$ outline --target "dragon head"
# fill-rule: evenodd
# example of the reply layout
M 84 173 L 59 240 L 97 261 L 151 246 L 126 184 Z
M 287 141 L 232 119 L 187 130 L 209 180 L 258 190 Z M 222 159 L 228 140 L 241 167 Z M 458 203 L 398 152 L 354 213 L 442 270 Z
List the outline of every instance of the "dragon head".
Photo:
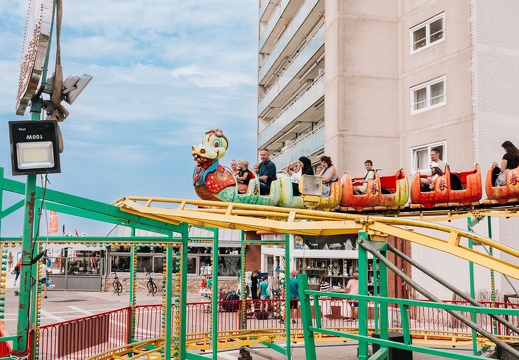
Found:
M 192 154 L 195 161 L 199 164 L 209 161 L 213 162 L 220 159 L 225 155 L 228 145 L 228 141 L 222 130 L 216 129 L 215 130 L 211 130 L 205 133 L 205 135 L 201 143 L 196 146 L 192 146 Z

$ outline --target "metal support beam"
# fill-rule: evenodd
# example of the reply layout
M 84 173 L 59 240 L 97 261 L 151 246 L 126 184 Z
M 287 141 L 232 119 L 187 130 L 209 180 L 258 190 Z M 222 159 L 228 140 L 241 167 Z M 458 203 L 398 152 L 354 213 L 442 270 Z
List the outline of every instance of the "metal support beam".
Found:
M 481 304 L 452 285 L 438 276 L 433 272 L 423 266 L 411 258 L 394 247 L 389 244 L 389 250 L 407 262 L 445 287 L 468 302 L 475 306 L 479 307 L 483 307 Z M 519 328 L 505 319 L 498 315 L 489 314 L 492 318 L 505 326 L 519 335 Z
M 362 248 L 369 252 L 383 263 L 398 276 L 423 295 L 430 300 L 435 302 L 442 303 L 441 299 L 438 298 L 414 281 L 383 256 L 366 241 L 362 241 L 357 244 Z M 468 326 L 481 334 L 498 345 L 506 349 L 511 354 L 519 358 L 519 351 L 515 349 L 486 330 L 458 313 L 450 310 L 444 310 L 448 313 Z M 360 326 L 359 328 L 359 335 L 360 333 Z

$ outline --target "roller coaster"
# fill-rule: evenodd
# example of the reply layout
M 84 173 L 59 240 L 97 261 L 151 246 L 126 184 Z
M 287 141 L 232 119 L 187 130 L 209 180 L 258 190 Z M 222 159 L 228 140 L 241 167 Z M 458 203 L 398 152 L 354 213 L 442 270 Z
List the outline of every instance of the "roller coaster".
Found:
M 354 187 L 362 184 L 363 178 L 352 177 L 348 172 L 344 173 L 339 181 L 331 182 L 330 196 L 321 196 L 323 186 L 320 176 L 303 175 L 299 184 L 299 191 L 302 195 L 297 197 L 293 193 L 293 185 L 287 173 L 280 171 L 276 174 L 276 178 L 270 184 L 270 194 L 261 195 L 259 177 L 251 169 L 245 193 L 239 193 L 238 188 L 239 182 L 232 171 L 219 163 L 226 153 L 229 141 L 221 129 L 207 131 L 201 143 L 192 147 L 192 154 L 196 164 L 193 174 L 193 183 L 195 191 L 201 199 L 208 200 L 296 208 L 333 209 L 345 212 L 369 212 L 400 211 L 411 212 L 415 209 L 430 209 L 485 208 L 519 203 L 519 168 L 509 170 L 506 174 L 506 183 L 503 187 L 494 185 L 500 170 L 496 163 L 487 172 L 485 183 L 486 199 L 482 200 L 483 188 L 480 167 L 477 163 L 472 171 L 453 172 L 447 164 L 443 174 L 435 178 L 433 189 L 422 189 L 420 181 L 428 176 L 417 172 L 410 183 L 406 173 L 402 168 L 393 175 L 381 177 L 376 170 L 373 178 L 367 180 L 365 194 L 354 194 Z

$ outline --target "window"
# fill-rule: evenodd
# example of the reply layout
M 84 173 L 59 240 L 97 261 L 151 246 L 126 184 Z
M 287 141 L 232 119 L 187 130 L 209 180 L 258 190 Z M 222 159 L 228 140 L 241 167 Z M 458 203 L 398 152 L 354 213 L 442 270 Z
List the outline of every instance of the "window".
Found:
M 431 160 L 430 155 L 431 149 L 436 148 L 440 150 L 440 159 L 445 163 L 447 162 L 446 155 L 446 142 L 440 142 L 438 143 L 434 143 L 414 148 L 412 148 L 412 172 L 421 171 L 419 172 L 429 171 L 429 167 Z
M 434 109 L 435 108 L 443 106 L 446 104 L 446 85 L 445 77 L 441 77 L 430 81 L 426 83 L 415 86 L 410 89 L 411 106 L 411 115 Z
M 412 54 L 438 43 L 444 39 L 444 14 L 442 13 L 410 29 L 410 53 Z

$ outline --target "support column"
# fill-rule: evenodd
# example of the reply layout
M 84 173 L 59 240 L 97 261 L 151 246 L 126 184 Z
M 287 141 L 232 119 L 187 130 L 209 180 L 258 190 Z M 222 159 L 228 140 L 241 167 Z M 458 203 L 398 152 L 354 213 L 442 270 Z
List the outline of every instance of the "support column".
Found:
M 359 259 L 358 260 L 358 285 L 359 295 L 367 295 L 368 280 L 367 277 L 368 266 L 367 251 L 361 246 L 357 246 Z M 367 301 L 363 300 L 359 300 L 358 315 L 358 333 L 362 336 L 368 336 L 368 316 Z M 368 360 L 368 342 L 360 340 L 358 344 L 358 360 Z M 358 233 L 358 244 L 369 239 L 366 233 L 362 231 Z
M 187 342 L 186 338 L 187 330 L 187 282 L 188 284 L 187 275 L 187 267 L 188 263 L 187 259 L 188 255 L 188 244 L 189 240 L 188 236 L 189 229 L 185 222 L 181 232 L 182 236 L 182 244 L 180 248 L 180 252 L 177 254 L 177 258 L 180 262 L 180 266 L 175 267 L 175 272 L 177 279 L 180 275 L 180 296 L 177 301 L 181 304 L 178 308 L 180 312 L 180 320 L 178 350 L 178 354 L 173 354 L 176 359 L 186 359 L 186 347 Z
M 219 299 L 218 278 L 218 256 L 219 244 L 218 240 L 219 236 L 219 232 L 218 228 L 214 228 L 216 229 L 212 229 L 214 238 L 213 239 L 212 264 L 212 283 L 211 316 L 211 343 L 213 352 L 212 353 L 212 359 L 217 360 L 218 346 L 218 303 Z

